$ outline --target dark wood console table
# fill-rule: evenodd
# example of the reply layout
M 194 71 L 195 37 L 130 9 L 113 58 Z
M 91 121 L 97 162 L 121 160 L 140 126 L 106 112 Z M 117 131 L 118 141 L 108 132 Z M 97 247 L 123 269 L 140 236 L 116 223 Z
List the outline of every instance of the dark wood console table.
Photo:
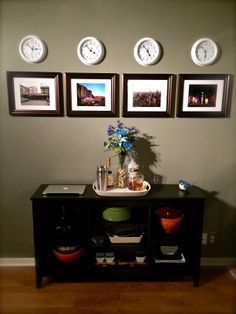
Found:
M 39 187 L 32 196 L 33 220 L 36 269 L 36 287 L 41 287 L 43 277 L 51 277 L 56 280 L 148 280 L 169 279 L 174 280 L 186 276 L 192 276 L 194 285 L 199 285 L 200 273 L 201 243 L 205 196 L 198 187 L 194 187 L 188 192 L 179 191 L 178 185 L 153 185 L 148 194 L 141 197 L 100 197 L 93 190 L 91 185 L 87 185 L 84 196 L 65 196 L 61 195 L 45 196 L 41 193 L 48 186 L 44 184 Z M 83 248 L 84 254 L 78 261 L 72 264 L 65 264 L 59 261 L 53 253 L 56 243 L 55 231 L 62 216 L 66 216 L 74 230 L 74 238 Z M 156 209 L 162 207 L 174 207 L 180 209 L 184 214 L 184 220 L 178 231 L 172 235 L 164 232 L 156 215 Z M 105 237 L 113 228 L 122 229 L 136 229 L 143 233 L 142 241 L 137 243 L 111 244 Z M 131 209 L 131 216 L 129 220 L 124 222 L 111 222 L 104 220 L 102 214 L 105 208 L 127 206 Z M 171 256 L 168 260 L 160 258 L 160 249 L 163 248 L 176 247 L 181 258 L 177 260 Z M 98 264 L 96 257 L 107 253 L 114 256 L 114 262 L 110 264 Z M 140 254 L 145 254 L 145 260 L 140 263 L 131 259 Z M 98 244 L 94 239 L 103 239 Z

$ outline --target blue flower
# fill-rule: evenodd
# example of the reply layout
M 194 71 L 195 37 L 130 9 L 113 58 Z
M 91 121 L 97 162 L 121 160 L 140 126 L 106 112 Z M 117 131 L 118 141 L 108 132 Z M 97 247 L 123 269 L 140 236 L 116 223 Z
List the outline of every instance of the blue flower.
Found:
M 123 136 L 123 135 L 127 135 L 128 134 L 128 130 L 124 129 L 118 129 L 117 132 L 117 134 Z
M 123 129 L 124 128 L 124 124 L 120 121 L 118 119 L 117 124 L 117 128 L 119 129 Z
M 111 150 L 115 153 L 124 155 L 131 151 L 134 147 L 133 142 L 134 144 L 135 138 L 136 140 L 137 130 L 133 127 L 126 127 L 122 122 L 118 120 L 116 126 L 109 125 L 107 131 L 108 137 L 107 141 L 104 142 L 104 147 L 105 145 L 106 149 Z
M 124 147 L 127 152 L 132 150 L 133 148 L 133 144 L 129 142 L 125 142 L 124 145 Z
M 111 125 L 109 125 L 107 131 L 107 133 L 110 137 L 110 135 L 114 134 L 115 130 L 114 132 L 114 127 Z

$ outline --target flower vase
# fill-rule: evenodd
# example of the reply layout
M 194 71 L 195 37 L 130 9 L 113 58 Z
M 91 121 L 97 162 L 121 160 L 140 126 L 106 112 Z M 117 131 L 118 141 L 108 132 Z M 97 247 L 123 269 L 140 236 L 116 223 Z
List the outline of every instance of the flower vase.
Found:
M 119 188 L 123 188 L 127 187 L 127 176 L 125 166 L 125 154 L 119 154 L 119 168 L 117 172 L 117 187 Z

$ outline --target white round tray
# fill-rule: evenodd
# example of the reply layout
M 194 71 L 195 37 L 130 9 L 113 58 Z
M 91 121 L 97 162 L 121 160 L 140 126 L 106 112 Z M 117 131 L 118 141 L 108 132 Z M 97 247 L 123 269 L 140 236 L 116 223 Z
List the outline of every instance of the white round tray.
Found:
M 95 181 L 92 186 L 96 194 L 100 196 L 117 197 L 121 196 L 126 197 L 143 196 L 147 194 L 151 189 L 151 185 L 146 181 L 145 180 L 143 184 L 144 186 L 143 190 L 139 191 L 134 191 L 130 190 L 127 188 L 112 188 L 108 189 L 105 191 L 99 191 L 97 187 L 97 181 Z

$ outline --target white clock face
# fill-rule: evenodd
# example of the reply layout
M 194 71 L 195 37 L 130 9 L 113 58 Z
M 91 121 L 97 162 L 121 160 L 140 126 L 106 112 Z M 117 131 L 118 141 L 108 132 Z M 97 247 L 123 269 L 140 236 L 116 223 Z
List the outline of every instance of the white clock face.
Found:
M 29 35 L 29 36 L 24 37 L 21 41 L 19 45 L 19 50 L 20 54 L 24 61 L 31 63 L 35 63 L 43 61 L 46 57 L 47 53 L 47 48 L 45 43 L 39 38 L 38 37 L 33 35 Z
M 191 52 L 191 56 L 194 63 L 200 66 L 203 66 L 213 64 L 216 60 L 218 56 L 219 52 L 216 43 L 212 40 L 208 38 L 202 38 L 197 41 L 196 41 L 192 47 Z
M 97 39 L 93 37 L 87 37 L 83 39 L 82 39 L 79 44 L 77 48 L 77 52 L 78 56 L 83 63 L 87 65 L 92 65 L 100 63 L 103 60 L 105 52 L 103 44 Z
M 161 48 L 159 43 L 155 40 L 151 38 L 146 37 L 139 40 L 136 44 L 134 48 L 134 55 L 135 59 L 139 64 L 144 65 L 152 65 L 156 63 L 157 63 L 160 58 L 161 54 Z

